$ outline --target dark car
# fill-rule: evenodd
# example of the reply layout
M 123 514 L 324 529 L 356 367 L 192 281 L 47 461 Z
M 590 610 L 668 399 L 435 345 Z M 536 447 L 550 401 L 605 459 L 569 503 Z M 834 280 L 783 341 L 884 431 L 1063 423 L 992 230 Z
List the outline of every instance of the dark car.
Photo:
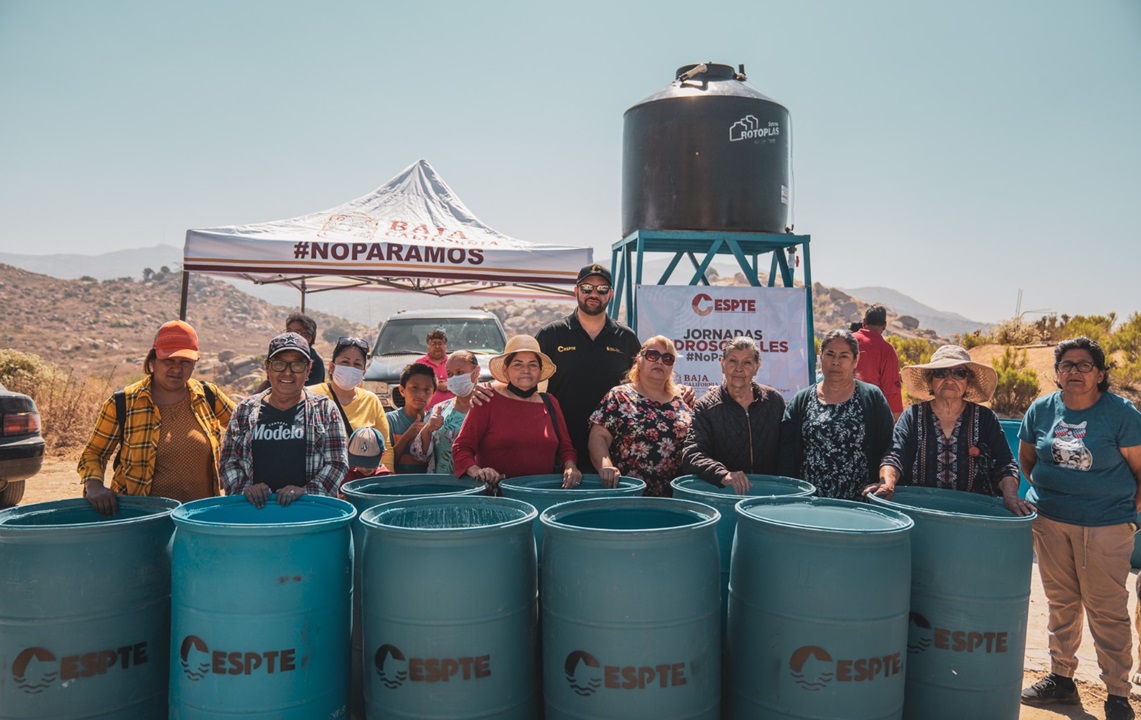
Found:
M 16 505 L 23 497 L 26 479 L 36 475 L 42 467 L 45 446 L 41 433 L 40 415 L 32 398 L 26 395 L 11 392 L 0 384 L 0 508 Z

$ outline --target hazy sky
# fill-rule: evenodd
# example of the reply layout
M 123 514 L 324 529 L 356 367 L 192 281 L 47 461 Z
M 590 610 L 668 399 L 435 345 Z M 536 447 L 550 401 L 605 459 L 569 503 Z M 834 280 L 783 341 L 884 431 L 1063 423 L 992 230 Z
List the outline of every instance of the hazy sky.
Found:
M 1013 315 L 1019 287 L 1025 290 L 1022 310 L 1126 314 L 1141 310 L 1141 8 L 1138 0 L 1033 0 L 737 2 L 719 5 L 672 1 L 480 2 L 73 2 L 0 0 L 0 252 L 90 253 L 160 244 L 182 245 L 186 228 L 262 222 L 320 210 L 366 193 L 421 157 L 427 159 L 482 220 L 504 233 L 533 242 L 591 245 L 604 263 L 620 233 L 621 116 L 627 108 L 670 83 L 679 65 L 705 61 L 746 65 L 751 85 L 790 108 L 793 124 L 796 232 L 811 234 L 814 280 L 841 287 L 887 285 L 935 307 L 989 322 Z

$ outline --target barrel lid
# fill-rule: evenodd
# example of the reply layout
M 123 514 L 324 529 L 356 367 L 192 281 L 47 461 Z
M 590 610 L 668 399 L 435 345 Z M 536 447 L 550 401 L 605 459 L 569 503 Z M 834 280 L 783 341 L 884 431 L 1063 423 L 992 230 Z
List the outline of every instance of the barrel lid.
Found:
M 547 530 L 578 532 L 615 536 L 674 533 L 714 525 L 720 520 L 721 514 L 715 507 L 699 502 L 674 498 L 646 497 L 608 497 L 568 501 L 550 507 L 540 515 L 540 521 Z
M 746 498 L 738 503 L 736 507 L 740 519 L 747 518 L 782 527 L 829 532 L 859 534 L 871 534 L 892 533 L 910 530 L 914 524 L 913 520 L 903 513 L 887 509 L 874 508 L 866 503 L 820 498 Z
M 800 497 L 812 495 L 816 492 L 815 486 L 801 479 L 762 474 L 746 474 L 753 486 L 743 495 L 737 494 L 731 486 L 716 486 L 703 480 L 698 476 L 693 474 L 680 476 L 671 481 L 671 486 L 677 491 L 683 492 L 686 497 L 692 496 L 699 500 L 721 503 L 747 497 Z
M 421 535 L 451 535 L 459 533 L 469 537 L 474 533 L 497 531 L 520 525 L 530 526 L 538 515 L 536 509 L 528 503 L 510 498 L 475 495 L 444 495 L 412 498 L 385 503 L 361 512 L 360 521 L 366 528 L 373 528 L 391 532 Z
M 528 493 L 549 494 L 553 496 L 563 497 L 568 500 L 610 494 L 643 492 L 646 486 L 645 482 L 638 478 L 619 476 L 617 488 L 608 488 L 603 485 L 599 476 L 595 474 L 584 474 L 579 485 L 573 488 L 562 488 L 563 476 L 559 474 L 545 474 L 514 477 L 500 482 L 500 488 L 506 492 L 517 491 Z
M 141 496 L 118 496 L 118 513 L 111 517 L 100 515 L 85 498 L 74 498 L 23 505 L 0 510 L 0 534 L 9 531 L 15 533 L 38 532 L 58 533 L 73 529 L 79 531 L 133 524 L 150 520 L 164 520 L 180 505 L 178 501 L 166 498 Z
M 642 105 L 657 101 L 685 98 L 718 96 L 752 98 L 784 107 L 780 103 L 761 93 L 746 82 L 744 76 L 736 72 L 731 66 L 709 62 L 681 66 L 676 72 L 674 81 L 664 88 L 634 104 L 625 112 L 627 113 Z
M 368 500 L 378 498 L 454 494 L 472 494 L 487 492 L 487 483 L 477 483 L 448 474 L 404 474 L 398 475 L 376 476 L 361 478 L 345 483 L 341 487 L 341 494 L 348 500 Z
M 258 535 L 293 534 L 303 531 L 325 531 L 348 525 L 356 515 L 356 509 L 349 503 L 336 498 L 306 494 L 297 498 L 287 506 L 279 506 L 273 493 L 262 508 L 257 508 L 243 496 L 212 497 L 183 504 L 171 514 L 177 528 L 206 534 L 241 534 Z
M 1006 509 L 1001 499 L 976 493 L 940 488 L 905 486 L 897 486 L 893 496 L 890 500 L 875 496 L 870 497 L 871 502 L 877 506 L 897 510 L 909 515 L 921 515 L 927 517 L 953 519 L 961 522 L 1015 524 L 1030 524 L 1038 515 L 1019 516 Z

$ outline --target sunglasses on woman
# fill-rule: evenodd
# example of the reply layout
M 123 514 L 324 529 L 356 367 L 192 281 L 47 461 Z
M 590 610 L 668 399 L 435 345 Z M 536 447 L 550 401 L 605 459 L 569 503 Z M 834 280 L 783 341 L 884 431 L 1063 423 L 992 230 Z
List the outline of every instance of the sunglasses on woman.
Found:
M 337 339 L 336 347 L 347 347 L 354 346 L 359 348 L 367 355 L 369 348 L 369 346 L 367 342 L 360 338 L 345 336 L 343 336 Z
M 660 362 L 667 366 L 672 366 L 675 361 L 675 355 L 668 353 L 663 353 L 655 349 L 645 349 L 642 354 L 648 361 L 655 362 Z
M 960 367 L 944 369 L 936 369 L 931 371 L 931 377 L 939 379 L 943 379 L 949 376 L 961 380 L 966 379 L 971 374 L 967 369 Z

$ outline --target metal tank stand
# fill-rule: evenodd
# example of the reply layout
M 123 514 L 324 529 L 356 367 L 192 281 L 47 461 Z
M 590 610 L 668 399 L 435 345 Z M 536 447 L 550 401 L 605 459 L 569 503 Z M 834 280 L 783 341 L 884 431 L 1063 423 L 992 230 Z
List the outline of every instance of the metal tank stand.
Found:
M 811 235 L 710 231 L 636 230 L 612 246 L 611 268 L 615 279 L 615 297 L 620 301 L 609 304 L 608 315 L 620 321 L 623 307 L 625 311 L 625 323 L 637 332 L 635 287 L 643 283 L 643 257 L 649 253 L 672 253 L 673 257 L 661 277 L 653 284 L 666 285 L 683 258 L 687 258 L 695 271 L 687 283 L 692 286 L 710 284 L 704 275 L 717 255 L 732 255 L 751 286 L 762 286 L 759 275 L 761 256 L 772 254 L 767 286 L 774 287 L 779 274 L 784 287 L 795 287 L 795 263 L 790 264 L 789 256 L 798 252 L 802 257 L 803 283 L 806 290 L 806 322 L 810 381 L 816 374 L 810 246 Z M 699 253 L 705 253 L 700 261 Z

